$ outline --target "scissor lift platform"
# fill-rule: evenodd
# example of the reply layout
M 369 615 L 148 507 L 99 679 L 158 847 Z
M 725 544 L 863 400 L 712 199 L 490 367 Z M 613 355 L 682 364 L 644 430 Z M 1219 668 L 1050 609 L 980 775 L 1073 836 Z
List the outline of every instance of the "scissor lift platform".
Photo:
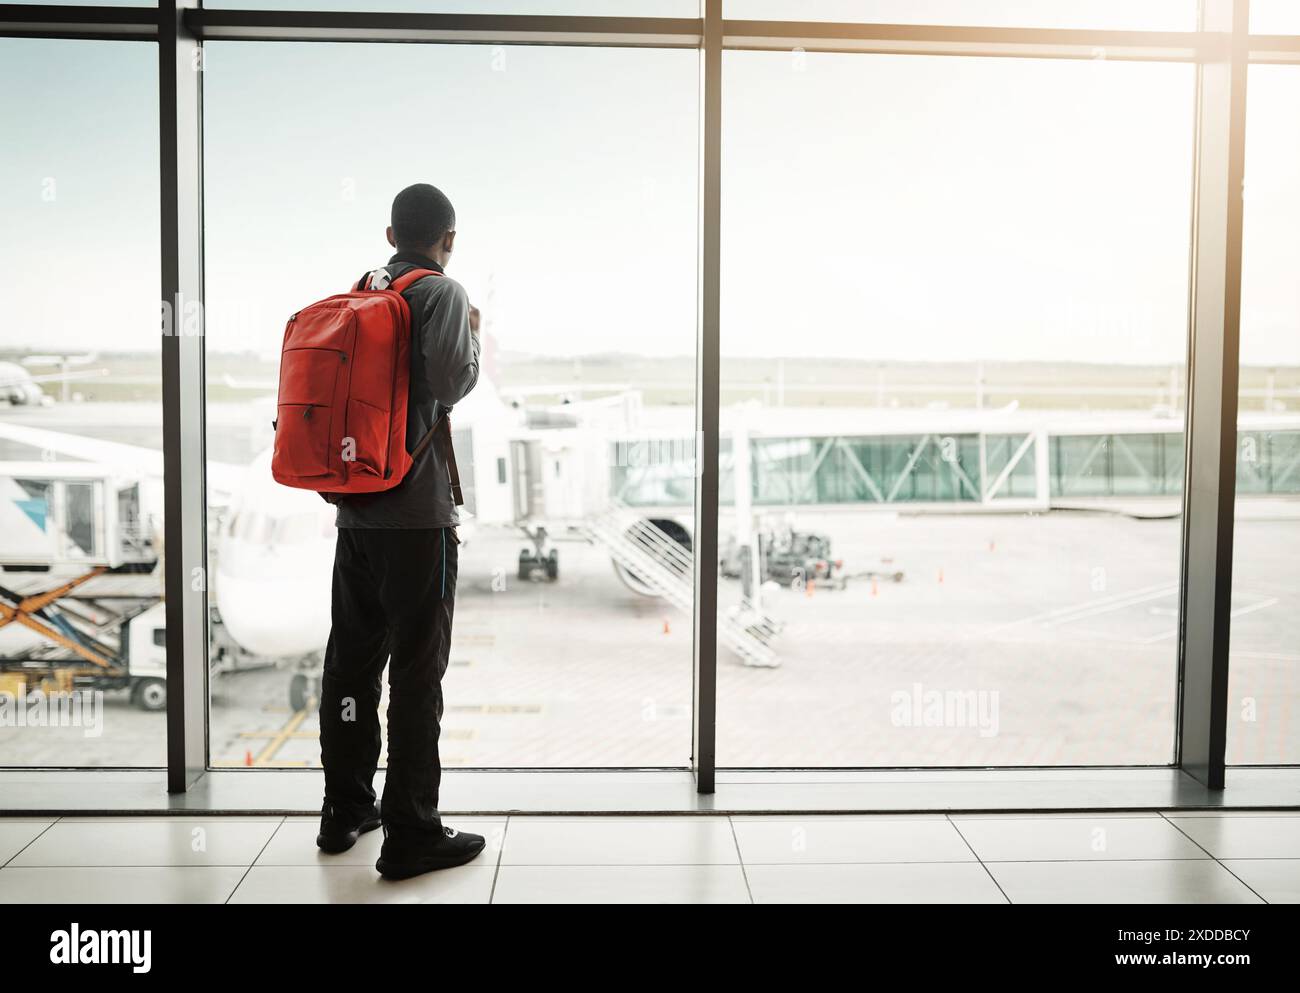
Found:
M 38 636 L 17 648 L 0 651 L 0 691 L 22 695 L 38 689 L 50 692 L 67 692 L 77 687 L 100 689 L 131 689 L 148 709 L 156 709 L 165 699 L 165 685 L 161 673 L 145 670 L 157 669 L 156 659 L 139 658 L 132 667 L 130 622 L 161 601 L 158 576 L 136 572 L 114 573 L 99 565 L 84 572 L 0 572 L 0 633 L 15 625 Z

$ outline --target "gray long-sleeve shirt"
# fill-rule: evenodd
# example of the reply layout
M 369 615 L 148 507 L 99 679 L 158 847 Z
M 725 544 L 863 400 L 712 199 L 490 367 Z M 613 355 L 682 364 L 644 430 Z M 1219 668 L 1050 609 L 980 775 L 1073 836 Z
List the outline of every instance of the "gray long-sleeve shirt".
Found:
M 412 451 L 440 413 L 447 411 L 471 391 L 478 381 L 480 341 L 469 329 L 469 298 L 461 285 L 447 276 L 429 276 L 416 281 L 402 293 L 411 311 L 410 387 L 406 441 L 408 451 Z M 438 443 L 428 445 L 401 483 L 389 491 L 343 497 L 337 504 L 336 526 L 342 528 L 385 528 L 410 529 L 454 526 L 460 521 L 450 489 L 446 463 Z M 438 263 L 417 254 L 398 252 L 384 267 L 393 279 L 416 267 L 442 271 Z M 472 466 L 459 466 L 464 475 L 472 471 Z

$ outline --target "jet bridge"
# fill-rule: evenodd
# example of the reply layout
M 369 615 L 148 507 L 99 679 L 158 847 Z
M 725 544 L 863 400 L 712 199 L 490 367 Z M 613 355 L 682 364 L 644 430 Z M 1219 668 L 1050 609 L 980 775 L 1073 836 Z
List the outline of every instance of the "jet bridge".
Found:
M 35 462 L 0 463 L 0 528 L 6 536 L 0 547 L 0 566 L 8 570 L 46 570 L 60 567 L 123 569 L 151 572 L 160 554 L 140 478 L 116 471 L 113 467 L 87 462 Z

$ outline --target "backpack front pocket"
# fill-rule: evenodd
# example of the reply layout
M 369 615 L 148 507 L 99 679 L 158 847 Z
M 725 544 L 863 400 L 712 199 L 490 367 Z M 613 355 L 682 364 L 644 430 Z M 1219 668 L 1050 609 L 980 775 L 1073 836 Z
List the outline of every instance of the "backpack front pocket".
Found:
M 290 475 L 306 477 L 328 475 L 336 461 L 333 452 L 333 409 L 341 373 L 345 366 L 346 353 L 336 349 L 307 347 L 287 349 L 283 352 L 275 447 L 275 458 L 282 471 Z

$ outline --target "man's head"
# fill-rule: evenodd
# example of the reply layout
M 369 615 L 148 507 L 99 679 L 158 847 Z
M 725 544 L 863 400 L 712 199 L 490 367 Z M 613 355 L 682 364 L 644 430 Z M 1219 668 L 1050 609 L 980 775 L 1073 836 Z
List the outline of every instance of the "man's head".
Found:
M 445 266 L 452 252 L 455 235 L 455 212 L 448 198 L 434 186 L 422 183 L 409 186 L 398 193 L 392 204 L 391 223 L 386 232 L 389 243 L 398 250 L 416 252 L 431 258 Z

